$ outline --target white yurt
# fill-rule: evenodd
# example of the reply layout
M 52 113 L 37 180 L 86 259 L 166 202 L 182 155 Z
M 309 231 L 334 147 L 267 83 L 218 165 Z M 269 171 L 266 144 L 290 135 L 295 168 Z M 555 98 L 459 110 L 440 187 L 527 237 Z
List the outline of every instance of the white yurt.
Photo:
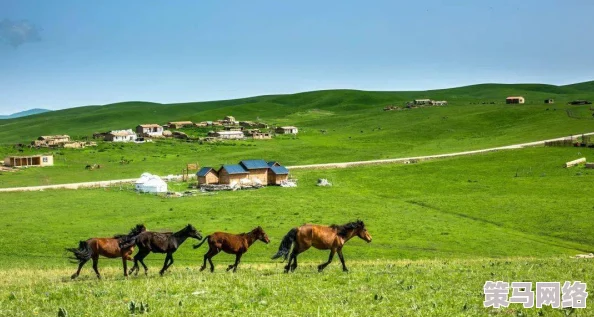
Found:
M 167 188 L 167 183 L 158 176 L 147 173 L 143 173 L 139 179 L 135 183 L 135 187 L 137 191 L 145 193 L 165 193 L 169 190 Z

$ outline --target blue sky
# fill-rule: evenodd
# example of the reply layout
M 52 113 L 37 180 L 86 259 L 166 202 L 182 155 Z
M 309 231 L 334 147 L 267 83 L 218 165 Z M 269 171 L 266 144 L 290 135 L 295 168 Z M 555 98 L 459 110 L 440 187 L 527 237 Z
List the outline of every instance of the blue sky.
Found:
M 5 28 L 0 37 L 0 112 L 6 114 L 30 108 L 56 109 L 133 100 L 161 102 L 180 102 L 225 99 L 265 94 L 288 93 L 312 90 L 342 88 L 373 90 L 423 90 L 489 82 L 530 82 L 566 84 L 594 79 L 594 44 L 592 40 L 594 1 L 584 0 L 401 1 L 302 0 L 289 2 L 276 0 L 228 1 L 192 0 L 160 1 L 0 0 L 0 21 Z M 25 38 L 17 44 L 9 41 L 6 25 L 33 25 L 38 34 L 36 42 Z

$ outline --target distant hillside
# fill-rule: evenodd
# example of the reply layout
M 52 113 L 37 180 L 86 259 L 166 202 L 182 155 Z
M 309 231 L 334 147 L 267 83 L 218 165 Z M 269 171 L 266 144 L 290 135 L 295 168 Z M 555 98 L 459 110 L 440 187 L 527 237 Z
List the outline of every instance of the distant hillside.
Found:
M 0 115 L 0 119 L 11 119 L 23 117 L 52 111 L 47 109 L 34 108 L 29 110 L 19 112 L 9 115 Z
M 448 101 L 450 106 L 442 112 L 445 117 L 454 109 L 465 109 L 479 120 L 460 121 L 470 132 L 471 126 L 479 124 L 476 129 L 480 130 L 489 120 L 493 120 L 500 128 L 492 127 L 496 131 L 503 132 L 503 127 L 515 125 L 514 120 L 530 120 L 523 123 L 527 129 L 533 129 L 530 124 L 537 124 L 538 120 L 528 119 L 535 114 L 532 109 L 546 108 L 543 101 L 549 98 L 555 99 L 555 107 L 561 108 L 559 113 L 567 117 L 563 108 L 570 101 L 576 99 L 594 99 L 594 81 L 563 86 L 537 84 L 482 84 L 455 88 L 424 91 L 405 91 L 397 92 L 379 91 L 337 90 L 315 91 L 284 95 L 266 95 L 232 100 L 167 104 L 131 101 L 101 106 L 87 106 L 48 112 L 36 115 L 0 121 L 0 144 L 28 141 L 40 135 L 55 134 L 68 134 L 74 137 L 116 129 L 128 129 L 142 123 L 156 123 L 163 124 L 169 121 L 189 120 L 194 121 L 213 120 L 220 119 L 227 115 L 235 116 L 238 120 L 262 120 L 270 124 L 292 124 L 319 129 L 342 128 L 345 122 L 359 122 L 364 127 L 380 122 L 384 123 L 383 130 L 387 132 L 386 125 L 394 125 L 394 133 L 405 125 L 415 123 L 405 121 L 403 116 L 396 116 L 393 120 L 384 122 L 382 109 L 385 105 L 394 105 L 403 106 L 407 101 L 418 98 L 429 98 Z M 526 117 L 522 118 L 519 113 L 507 114 L 512 108 L 504 104 L 505 98 L 511 95 L 523 95 L 526 99 L 526 104 L 516 110 L 524 112 Z M 574 121 L 560 122 L 559 131 L 565 131 L 564 126 L 579 128 Z M 578 123 L 583 125 L 592 120 L 591 113 L 579 114 L 589 120 Z M 323 113 L 331 113 L 333 116 L 324 116 Z M 423 124 L 420 116 L 417 123 Z M 558 120 L 567 120 L 560 116 Z M 550 122 L 544 125 L 554 124 Z

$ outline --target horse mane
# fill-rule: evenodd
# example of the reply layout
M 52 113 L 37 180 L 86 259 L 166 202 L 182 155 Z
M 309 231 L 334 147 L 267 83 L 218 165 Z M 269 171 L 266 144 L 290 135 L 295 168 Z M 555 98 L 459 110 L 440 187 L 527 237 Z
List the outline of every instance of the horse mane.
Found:
M 365 226 L 363 222 L 364 221 L 358 220 L 354 222 L 350 222 L 343 225 L 338 225 L 334 224 L 330 225 L 331 228 L 337 230 L 337 235 L 341 236 L 343 238 L 347 236 L 348 232 L 356 229 L 363 228 Z
M 132 228 L 128 234 L 117 234 L 113 236 L 113 238 L 118 239 L 120 243 L 121 244 L 125 243 L 131 240 L 136 236 L 142 233 L 141 228 L 145 227 L 142 225 L 138 225 L 133 228 Z

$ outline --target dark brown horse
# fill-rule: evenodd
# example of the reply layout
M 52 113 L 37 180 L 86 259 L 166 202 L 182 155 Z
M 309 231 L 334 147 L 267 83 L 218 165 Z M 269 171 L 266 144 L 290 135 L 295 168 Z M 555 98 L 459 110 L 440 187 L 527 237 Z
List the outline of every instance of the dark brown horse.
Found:
M 148 273 L 148 269 L 143 260 L 149 253 L 167 253 L 163 268 L 159 271 L 162 276 L 168 268 L 172 265 L 174 261 L 172 255 L 185 241 L 189 237 L 201 240 L 203 236 L 190 224 L 189 224 L 178 232 L 173 233 L 169 232 L 165 233 L 151 232 L 147 231 L 140 234 L 132 241 L 122 246 L 125 247 L 137 244 L 139 251 L 134 257 L 134 265 L 129 273 L 132 274 L 135 270 L 137 275 L 139 270 L 138 263 L 139 261 L 144 268 L 146 274 Z
M 123 248 L 119 246 L 134 240 L 137 236 L 146 230 L 146 227 L 142 224 L 138 224 L 126 235 L 116 235 L 111 238 L 92 238 L 85 241 L 79 241 L 79 248 L 68 248 L 65 250 L 72 252 L 74 255 L 73 259 L 79 262 L 78 270 L 71 276 L 72 280 L 79 276 L 81 270 L 84 265 L 89 259 L 93 259 L 93 268 L 98 278 L 101 278 L 97 265 L 99 256 L 103 256 L 109 258 L 114 258 L 121 257 L 123 262 L 124 276 L 128 276 L 127 267 L 127 261 L 132 261 L 131 255 L 134 251 L 134 245 Z
M 206 237 L 201 243 L 194 245 L 194 249 L 199 248 L 204 242 L 208 241 L 209 249 L 204 256 L 204 263 L 200 270 L 203 271 L 206 267 L 206 261 L 210 262 L 210 268 L 211 272 L 214 272 L 214 266 L 211 259 L 221 251 L 230 254 L 236 254 L 236 259 L 234 264 L 228 266 L 227 271 L 233 269 L 233 272 L 235 272 L 242 256 L 255 241 L 259 240 L 267 244 L 270 242 L 269 238 L 262 228 L 260 226 L 247 233 L 237 234 L 233 234 L 221 232 L 216 232 Z
M 321 250 L 330 250 L 329 258 L 327 262 L 319 265 L 317 270 L 320 272 L 328 265 L 332 262 L 335 253 L 338 253 L 344 271 L 348 272 L 342 252 L 343 245 L 353 237 L 357 236 L 369 243 L 372 239 L 371 235 L 367 231 L 363 222 L 359 220 L 342 225 L 325 226 L 310 224 L 306 224 L 296 228 L 291 229 L 282 241 L 278 252 L 271 259 L 276 259 L 282 256 L 286 260 L 293 245 L 293 250 L 290 256 L 288 264 L 285 267 L 285 273 L 289 271 L 294 271 L 297 267 L 297 256 L 311 247 L 314 247 Z

